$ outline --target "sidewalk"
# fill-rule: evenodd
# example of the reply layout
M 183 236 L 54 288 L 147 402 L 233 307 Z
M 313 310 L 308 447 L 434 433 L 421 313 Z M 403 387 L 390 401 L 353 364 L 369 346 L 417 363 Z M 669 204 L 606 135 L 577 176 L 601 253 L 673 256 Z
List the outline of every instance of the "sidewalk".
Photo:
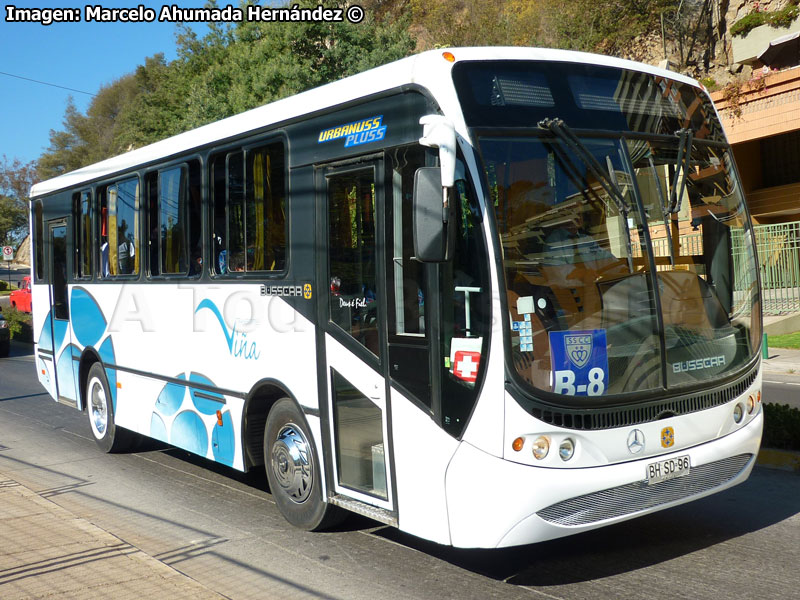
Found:
M 762 360 L 763 369 L 764 373 L 768 373 L 788 375 L 796 375 L 800 380 L 800 350 L 776 348 L 768 347 L 768 354 L 769 358 Z
M 0 597 L 6 600 L 57 598 L 83 599 L 108 598 L 137 600 L 141 598 L 198 599 L 221 599 L 224 598 L 199 583 L 32 491 L 0 472 Z

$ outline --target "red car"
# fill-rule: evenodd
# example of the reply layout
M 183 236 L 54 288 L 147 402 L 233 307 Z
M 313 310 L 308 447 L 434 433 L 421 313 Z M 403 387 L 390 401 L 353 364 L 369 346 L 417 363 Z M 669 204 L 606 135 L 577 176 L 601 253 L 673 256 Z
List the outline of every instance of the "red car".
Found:
M 23 277 L 23 279 L 18 290 L 14 290 L 10 295 L 10 301 L 11 307 L 15 308 L 23 312 L 32 313 L 32 301 L 31 280 L 30 276 Z

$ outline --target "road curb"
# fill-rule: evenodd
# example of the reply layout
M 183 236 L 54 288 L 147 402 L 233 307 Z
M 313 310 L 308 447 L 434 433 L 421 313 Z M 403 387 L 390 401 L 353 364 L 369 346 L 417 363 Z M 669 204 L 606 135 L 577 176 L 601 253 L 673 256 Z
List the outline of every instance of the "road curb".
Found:
M 762 448 L 759 452 L 756 464 L 759 466 L 787 471 L 800 472 L 800 452 L 766 448 Z

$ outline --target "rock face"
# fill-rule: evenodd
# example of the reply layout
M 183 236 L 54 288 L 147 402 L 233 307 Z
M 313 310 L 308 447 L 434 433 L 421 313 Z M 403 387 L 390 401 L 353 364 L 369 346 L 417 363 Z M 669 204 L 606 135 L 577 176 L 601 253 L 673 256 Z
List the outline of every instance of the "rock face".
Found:
M 694 15 L 696 28 L 676 32 L 674 14 L 665 13 L 662 29 L 637 37 L 621 57 L 657 65 L 668 59 L 674 70 L 702 80 L 710 87 L 722 87 L 734 79 L 748 79 L 751 68 L 744 66 L 733 62 L 731 27 L 739 20 L 753 12 L 775 12 L 789 5 L 794 0 L 686 0 L 681 4 L 684 15 Z
M 15 258 L 12 264 L 15 267 L 31 267 L 31 253 L 30 234 L 21 243 L 17 250 Z

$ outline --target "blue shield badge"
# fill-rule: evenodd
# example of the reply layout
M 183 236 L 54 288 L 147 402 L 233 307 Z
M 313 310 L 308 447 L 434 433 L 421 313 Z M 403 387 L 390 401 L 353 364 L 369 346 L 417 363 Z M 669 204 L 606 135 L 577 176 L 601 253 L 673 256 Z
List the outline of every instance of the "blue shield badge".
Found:
M 608 385 L 608 365 L 606 333 L 603 329 L 579 331 L 550 331 L 549 336 L 552 374 L 551 379 L 552 391 L 559 394 L 578 396 L 598 396 L 603 395 Z
M 592 353 L 593 343 L 593 336 L 589 333 L 579 333 L 577 334 L 570 334 L 564 335 L 564 345 L 567 356 L 572 364 L 579 369 L 583 368 L 589 361 Z

